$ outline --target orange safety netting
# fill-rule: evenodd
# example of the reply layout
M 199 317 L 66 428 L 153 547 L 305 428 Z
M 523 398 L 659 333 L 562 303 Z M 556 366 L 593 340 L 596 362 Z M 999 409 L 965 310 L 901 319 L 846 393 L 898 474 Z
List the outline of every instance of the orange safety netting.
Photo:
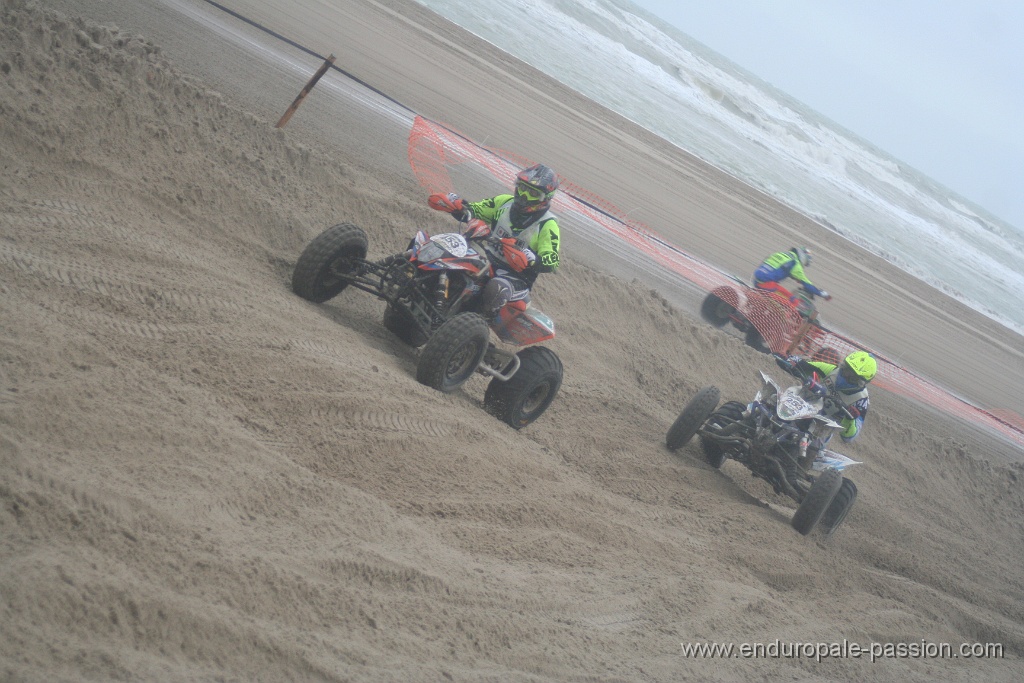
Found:
M 645 225 L 629 219 L 614 204 L 560 177 L 560 191 L 553 200 L 552 209 L 564 215 L 575 213 L 587 218 L 650 257 L 659 264 L 707 291 L 713 291 L 754 326 L 768 348 L 777 353 L 795 353 L 817 359 L 840 359 L 854 350 L 871 350 L 826 328 L 806 324 L 799 314 L 770 294 L 748 287 L 714 267 L 698 260 L 651 231 Z M 513 153 L 482 146 L 445 126 L 417 116 L 409 136 L 408 154 L 411 167 L 420 184 L 430 192 L 447 192 L 455 190 L 448 169 L 461 164 L 469 164 L 485 169 L 496 179 L 511 188 L 516 172 L 534 163 Z M 1024 446 L 1024 418 L 1009 410 L 986 411 L 970 404 L 879 354 L 872 351 L 879 363 L 875 384 L 889 391 L 914 399 L 996 430 Z

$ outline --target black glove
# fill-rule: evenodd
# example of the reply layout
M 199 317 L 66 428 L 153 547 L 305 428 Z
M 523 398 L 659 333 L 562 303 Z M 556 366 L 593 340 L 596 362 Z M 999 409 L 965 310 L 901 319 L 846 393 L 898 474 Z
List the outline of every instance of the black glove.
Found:
M 777 365 L 789 374 L 796 374 L 795 369 L 795 362 L 789 358 L 776 354 L 775 357 Z

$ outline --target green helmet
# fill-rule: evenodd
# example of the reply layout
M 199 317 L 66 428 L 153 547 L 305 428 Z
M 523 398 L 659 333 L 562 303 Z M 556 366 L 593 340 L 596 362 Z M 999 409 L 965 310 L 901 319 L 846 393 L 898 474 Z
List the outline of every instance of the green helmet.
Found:
M 840 377 L 852 386 L 864 387 L 875 377 L 878 368 L 876 359 L 870 354 L 864 351 L 857 351 L 846 356 L 840 367 Z

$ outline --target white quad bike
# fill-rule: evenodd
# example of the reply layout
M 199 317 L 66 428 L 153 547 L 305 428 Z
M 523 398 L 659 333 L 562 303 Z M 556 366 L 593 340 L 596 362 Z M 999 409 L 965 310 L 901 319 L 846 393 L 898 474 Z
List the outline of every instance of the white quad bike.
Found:
M 831 410 L 845 411 L 838 398 L 833 397 L 817 372 L 803 379 L 802 383 L 784 389 L 765 373 L 760 372 L 763 385 L 749 404 L 731 401 L 718 406 L 720 391 L 714 386 L 702 388 L 688 403 L 667 433 L 666 444 L 674 452 L 698 435 L 706 462 L 719 469 L 727 459 L 734 459 L 749 469 L 753 475 L 770 483 L 776 493 L 787 495 L 799 504 L 790 524 L 800 533 L 807 536 L 816 526 L 828 537 L 843 523 L 857 496 L 857 486 L 842 474 L 846 468 L 860 463 L 831 450 L 808 448 L 812 443 L 842 429 L 841 425 L 821 413 L 828 403 Z

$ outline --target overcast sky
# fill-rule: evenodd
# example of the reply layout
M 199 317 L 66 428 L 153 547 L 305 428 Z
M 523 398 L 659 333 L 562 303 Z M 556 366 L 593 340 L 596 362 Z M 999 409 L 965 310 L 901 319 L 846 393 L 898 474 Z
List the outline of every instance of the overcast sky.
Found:
M 631 0 L 708 47 L 1020 229 L 1024 230 L 1024 0 Z

